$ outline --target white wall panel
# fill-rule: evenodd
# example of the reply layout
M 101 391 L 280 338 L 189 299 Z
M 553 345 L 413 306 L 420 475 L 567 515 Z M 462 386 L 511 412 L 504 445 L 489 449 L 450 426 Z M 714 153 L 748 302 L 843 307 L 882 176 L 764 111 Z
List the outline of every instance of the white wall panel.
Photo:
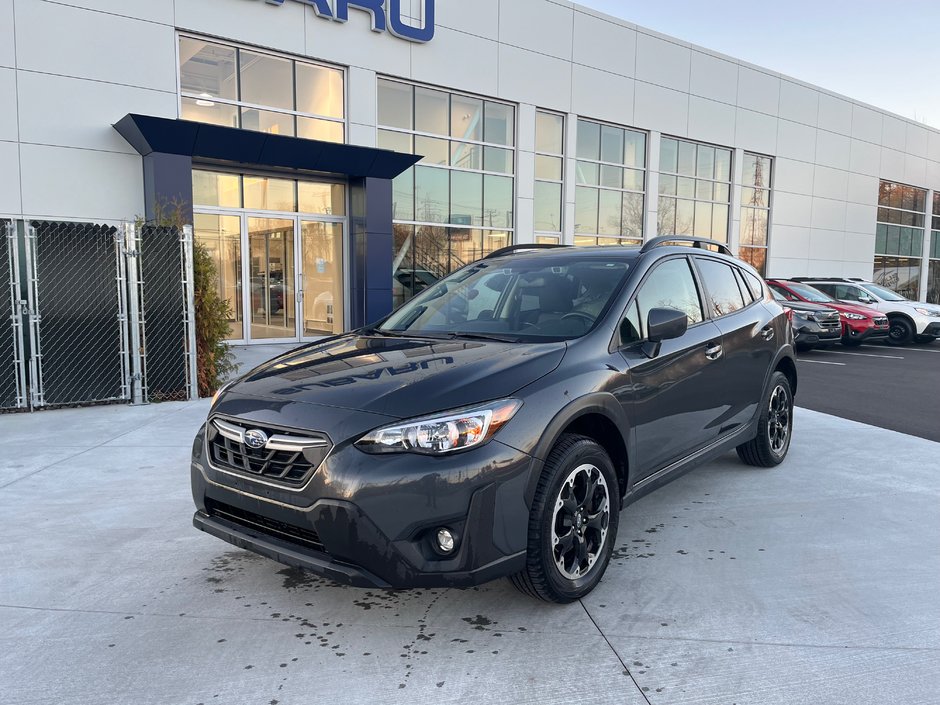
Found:
M 572 8 L 541 0 L 512 0 L 499 3 L 499 38 L 501 42 L 532 51 L 567 60 L 572 58 L 572 24 L 574 20 L 574 12 Z
M 136 113 L 176 119 L 178 112 L 177 94 L 72 78 L 29 72 L 19 72 L 19 116 L 21 128 L 21 140 L 28 143 L 77 147 L 137 154 L 136 150 L 111 126 L 129 113 Z M 62 117 L 62 96 L 79 95 L 83 98 L 69 103 L 68 120 Z
M 736 140 L 734 146 L 771 155 L 776 154 L 777 144 L 777 119 L 767 115 L 738 107 L 736 115 Z
M 791 81 L 782 80 L 780 88 L 779 117 L 813 126 L 817 126 L 819 109 L 819 93 L 816 91 Z
M 263 39 L 252 41 L 246 38 L 241 41 L 269 46 L 278 46 L 278 35 L 281 30 L 289 32 L 289 39 L 282 43 L 284 51 L 291 52 L 290 47 L 300 38 L 300 48 L 297 53 L 328 62 L 371 69 L 380 73 L 405 78 L 411 78 L 412 43 L 398 39 L 386 33 L 371 32 L 368 14 L 352 11 L 348 25 L 344 25 L 318 18 L 310 7 L 294 2 L 286 2 L 280 8 L 259 2 L 253 4 L 254 12 L 265 11 L 254 18 L 264 26 L 255 30 L 244 27 L 240 30 L 242 34 L 259 33 Z M 447 61 L 447 67 L 466 60 L 452 54 Z M 199 14 L 200 25 L 211 26 L 213 16 L 203 17 Z M 211 0 L 225 5 L 231 8 L 231 0 Z M 290 13 L 272 18 L 268 13 L 278 14 L 290 8 Z M 189 3 L 201 4 L 202 0 L 185 0 Z M 178 11 L 178 22 L 183 26 Z
M 814 197 L 812 209 L 812 227 L 815 229 L 836 230 L 843 231 L 845 228 L 845 217 L 846 203 L 842 200 L 833 200 L 822 198 Z
M 773 187 L 776 192 L 786 192 L 796 194 L 812 195 L 814 179 L 814 165 L 811 163 L 782 158 L 777 158 L 774 163 Z M 779 205 L 775 200 L 774 206 L 775 212 Z
M 844 276 L 870 279 L 873 272 L 873 263 L 876 240 L 875 229 L 871 226 L 867 232 L 846 232 L 844 253 L 845 265 Z M 860 269 L 858 263 L 864 263 Z
M 633 77 L 635 73 L 637 34 L 636 30 L 582 12 L 574 11 L 574 31 L 573 58 L 574 62 L 629 77 Z
M 844 232 L 838 231 L 818 230 L 814 229 L 811 232 L 809 253 L 810 259 L 816 259 L 838 261 L 843 259 L 845 243 L 845 236 Z
M 635 83 L 633 79 L 584 66 L 576 64 L 572 68 L 572 99 L 571 110 L 579 115 L 612 122 L 626 126 L 634 126 L 634 99 Z
M 770 242 L 770 252 L 772 257 L 793 258 L 806 257 L 809 248 L 810 234 L 810 227 L 804 227 L 775 224 Z
M 527 151 L 531 152 L 535 150 L 536 111 L 536 106 L 525 103 L 518 105 L 517 120 L 518 127 L 517 132 L 517 148 L 521 151 Z
M 176 43 L 173 27 L 45 2 L 32 1 L 16 4 L 16 47 L 18 68 L 174 92 L 177 88 Z
M 853 173 L 849 173 L 848 180 L 847 201 L 851 203 L 862 204 L 876 204 L 878 199 L 878 194 L 879 180 L 877 177 Z
M 813 195 L 824 198 L 833 199 L 837 199 L 841 201 L 845 201 L 848 187 L 848 172 L 823 166 L 815 165 Z
M 819 96 L 818 128 L 845 135 L 851 135 L 852 115 L 852 104 L 847 101 L 821 92 Z
M 881 166 L 878 175 L 884 179 L 894 180 L 903 182 L 905 179 L 905 155 L 903 152 L 887 148 L 882 148 L 881 153 Z
M 852 140 L 850 147 L 850 170 L 853 172 L 870 175 L 880 175 L 881 169 L 881 148 L 873 144 L 857 140 Z
M 813 200 L 811 196 L 793 194 L 786 192 L 777 192 L 774 196 L 774 206 L 773 217 L 775 225 L 786 225 L 808 227 L 812 225 L 812 208 Z
M 726 103 L 715 101 L 693 95 L 689 99 L 688 137 L 694 139 L 727 146 L 734 146 L 736 111 L 735 107 Z
M 940 163 L 940 132 L 930 130 L 928 136 L 927 158 Z
M 927 161 L 922 157 L 906 154 L 904 165 L 904 181 L 909 184 L 920 187 L 925 187 L 927 179 Z
M 907 123 L 906 126 L 907 134 L 905 151 L 909 154 L 922 157 L 926 157 L 928 152 L 929 138 L 929 131 L 923 126 Z
M 8 142 L 0 141 L 0 162 L 3 166 L 0 170 L 0 215 L 18 215 L 22 213 L 20 197 L 20 163 L 18 145 L 14 142 Z
M 806 261 L 806 276 L 824 277 L 835 276 L 843 276 L 844 268 L 844 262 L 840 259 L 835 259 L 831 260 L 823 259 L 813 259 L 811 258 Z
M 114 222 L 133 219 L 144 212 L 142 176 L 142 160 L 139 156 L 89 150 L 22 144 L 21 149 L 22 166 L 21 171 L 23 199 L 23 211 L 28 217 L 95 220 Z
M 907 123 L 901 119 L 890 115 L 883 115 L 882 146 L 900 151 L 904 151 L 906 147 L 907 137 Z
M 783 278 L 808 275 L 808 260 L 804 257 L 795 257 L 789 258 L 773 256 L 773 248 L 771 248 L 771 256 L 768 262 L 768 278 Z
M 864 205 L 856 203 L 849 203 L 846 205 L 845 228 L 848 231 L 859 232 L 870 231 L 874 233 L 877 217 L 877 205 Z
M 498 90 L 498 69 L 499 45 L 494 41 L 444 28 L 438 28 L 434 42 L 412 46 L 412 79 L 428 83 L 495 97 Z
M 850 154 L 851 142 L 849 137 L 824 130 L 819 130 L 817 135 L 816 162 L 822 165 L 842 169 L 848 169 L 850 165 Z
M 853 105 L 852 128 L 852 137 L 861 140 L 876 144 L 881 144 L 883 125 L 883 117 L 882 113 L 876 111 L 859 105 Z
M 935 190 L 940 191 L 940 162 L 928 160 L 927 163 L 927 176 L 925 185 Z
M 744 66 L 740 66 L 738 81 L 738 106 L 776 116 L 778 112 L 780 100 L 780 88 L 781 82 L 778 77 Z
M 324 30 L 323 34 L 343 36 L 347 43 L 353 43 L 353 36 L 358 43 L 369 33 L 369 18 L 362 13 L 351 12 L 348 28 L 315 18 L 312 8 L 296 2 L 285 2 L 280 7 L 263 2 L 240 2 L 234 8 L 230 0 L 176 0 L 176 23 L 179 28 L 221 37 L 225 37 L 260 46 L 268 47 L 291 53 L 302 54 L 311 47 L 311 34 L 318 35 L 317 29 Z M 312 18 L 317 25 L 312 33 L 307 31 L 307 42 L 305 46 L 305 25 Z
M 16 142 L 18 138 L 17 110 L 16 72 L 12 69 L 0 68 L 0 141 Z
M 737 104 L 738 70 L 738 65 L 734 63 L 701 51 L 693 50 L 691 56 L 691 79 L 690 92 L 695 95 L 731 104 Z
M 475 0 L 471 2 L 436 2 L 436 23 L 438 27 L 445 27 L 495 40 L 499 33 L 499 25 L 497 21 L 499 8 L 499 0 Z
M 114 14 L 163 24 L 174 25 L 174 0 L 69 0 L 67 4 L 72 6 Z
M 867 262 L 859 262 L 847 261 L 843 263 L 843 276 L 848 277 L 855 277 L 870 280 L 873 278 L 873 254 L 869 257 Z M 872 254 L 874 249 L 872 246 L 871 250 Z
M 516 102 L 524 102 L 559 111 L 568 112 L 570 108 L 572 65 L 568 62 L 502 44 L 499 47 L 499 97 Z
M 353 123 L 358 123 L 364 125 L 374 126 L 377 121 L 377 77 L 374 71 L 355 67 L 351 67 L 348 72 L 346 88 L 348 107 L 348 119 Z
M 535 163 L 535 156 L 534 152 L 520 152 L 517 156 L 517 165 L 516 170 L 517 180 L 517 194 L 519 198 L 534 200 Z
M 691 51 L 688 47 L 677 44 L 640 32 L 637 37 L 636 79 L 677 90 L 688 92 L 690 83 L 690 73 Z
M 359 146 L 372 147 L 376 147 L 376 131 L 374 126 L 352 123 L 349 124 L 348 143 Z
M 0 67 L 11 67 L 15 66 L 14 18 L 14 9 L 13 0 L 0 0 Z
M 817 132 L 816 128 L 800 123 L 781 119 L 776 122 L 778 126 L 777 143 L 777 154 L 781 157 L 786 157 L 812 163 L 815 159 Z
M 638 81 L 635 88 L 634 118 L 635 126 L 681 137 L 686 136 L 688 125 L 688 117 L 689 95 L 685 93 Z

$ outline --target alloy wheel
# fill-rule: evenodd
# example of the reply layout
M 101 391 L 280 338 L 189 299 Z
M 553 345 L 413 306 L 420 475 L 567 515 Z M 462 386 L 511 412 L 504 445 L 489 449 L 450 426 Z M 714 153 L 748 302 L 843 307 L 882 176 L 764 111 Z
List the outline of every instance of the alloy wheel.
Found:
M 774 389 L 769 401 L 768 428 L 768 433 L 771 449 L 775 454 L 780 455 L 786 447 L 790 435 L 791 411 L 789 395 L 786 389 L 782 385 L 778 385 Z
M 603 474 L 597 466 L 590 464 L 582 464 L 573 470 L 562 484 L 556 499 L 552 523 L 552 550 L 555 564 L 562 576 L 570 580 L 576 580 L 586 576 L 602 554 L 607 538 L 610 516 L 610 503 L 608 486 Z

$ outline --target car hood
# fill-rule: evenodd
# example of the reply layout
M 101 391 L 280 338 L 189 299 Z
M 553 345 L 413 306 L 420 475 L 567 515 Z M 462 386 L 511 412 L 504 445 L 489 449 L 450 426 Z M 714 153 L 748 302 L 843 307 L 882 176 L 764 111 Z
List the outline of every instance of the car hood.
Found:
M 871 318 L 883 315 L 880 311 L 861 305 L 850 304 L 839 302 L 825 303 L 822 305 L 833 308 L 841 312 L 848 313 L 852 313 L 865 316 Z
M 781 305 L 796 311 L 816 313 L 821 312 L 828 312 L 835 311 L 834 308 L 826 304 L 817 304 L 799 301 L 788 301 L 784 302 L 779 302 Z
M 525 344 L 482 341 L 445 341 L 415 338 L 374 337 L 351 333 L 305 347 L 280 356 L 254 369 L 226 390 L 225 394 L 267 398 L 285 402 L 301 402 L 366 412 L 397 418 L 407 418 L 465 406 L 508 396 L 554 370 L 562 360 L 567 346 L 562 342 Z

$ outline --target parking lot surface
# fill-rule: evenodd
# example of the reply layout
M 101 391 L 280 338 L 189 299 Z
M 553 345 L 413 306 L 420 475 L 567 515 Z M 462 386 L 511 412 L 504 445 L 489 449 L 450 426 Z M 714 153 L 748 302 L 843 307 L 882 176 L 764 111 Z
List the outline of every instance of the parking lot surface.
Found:
M 788 462 L 773 471 L 747 468 L 732 454 L 697 470 L 625 510 L 614 560 L 598 589 L 582 602 L 558 608 L 520 595 L 504 580 L 474 589 L 388 592 L 340 587 L 234 548 L 192 528 L 188 461 L 190 440 L 209 408 L 205 402 L 68 410 L 0 417 L 5 452 L 0 457 L 0 507 L 3 567 L 0 598 L 0 703 L 87 703 L 276 705 L 298 703 L 572 703 L 667 704 L 940 703 L 940 552 L 938 444 L 806 410 L 797 410 L 795 439 Z
M 837 345 L 825 350 L 815 350 L 798 355 L 799 386 L 796 403 L 807 408 L 940 442 L 940 343 L 899 347 L 883 345 L 864 345 L 857 348 L 847 348 Z

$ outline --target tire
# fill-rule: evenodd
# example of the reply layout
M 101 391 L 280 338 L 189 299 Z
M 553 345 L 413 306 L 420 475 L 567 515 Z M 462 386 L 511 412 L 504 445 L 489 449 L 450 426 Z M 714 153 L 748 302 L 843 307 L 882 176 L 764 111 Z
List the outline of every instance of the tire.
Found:
M 793 423 L 793 396 L 789 381 L 783 373 L 777 371 L 772 375 L 767 392 L 762 402 L 762 409 L 758 423 L 757 437 L 735 448 L 739 457 L 747 465 L 767 468 L 779 465 L 786 457 L 792 437 Z
M 565 433 L 550 452 L 537 487 L 529 518 L 526 568 L 509 578 L 515 587 L 525 594 L 550 602 L 562 604 L 573 602 L 587 595 L 600 581 L 608 566 L 615 542 L 619 523 L 620 491 L 614 467 L 607 452 L 591 438 Z M 594 483 L 594 494 L 588 497 L 589 481 Z M 566 543 L 571 547 L 564 551 Z M 595 519 L 588 518 L 593 512 Z
M 887 341 L 889 344 L 898 346 L 910 344 L 914 340 L 915 330 L 913 326 L 906 318 L 898 317 L 890 318 L 890 329 Z

